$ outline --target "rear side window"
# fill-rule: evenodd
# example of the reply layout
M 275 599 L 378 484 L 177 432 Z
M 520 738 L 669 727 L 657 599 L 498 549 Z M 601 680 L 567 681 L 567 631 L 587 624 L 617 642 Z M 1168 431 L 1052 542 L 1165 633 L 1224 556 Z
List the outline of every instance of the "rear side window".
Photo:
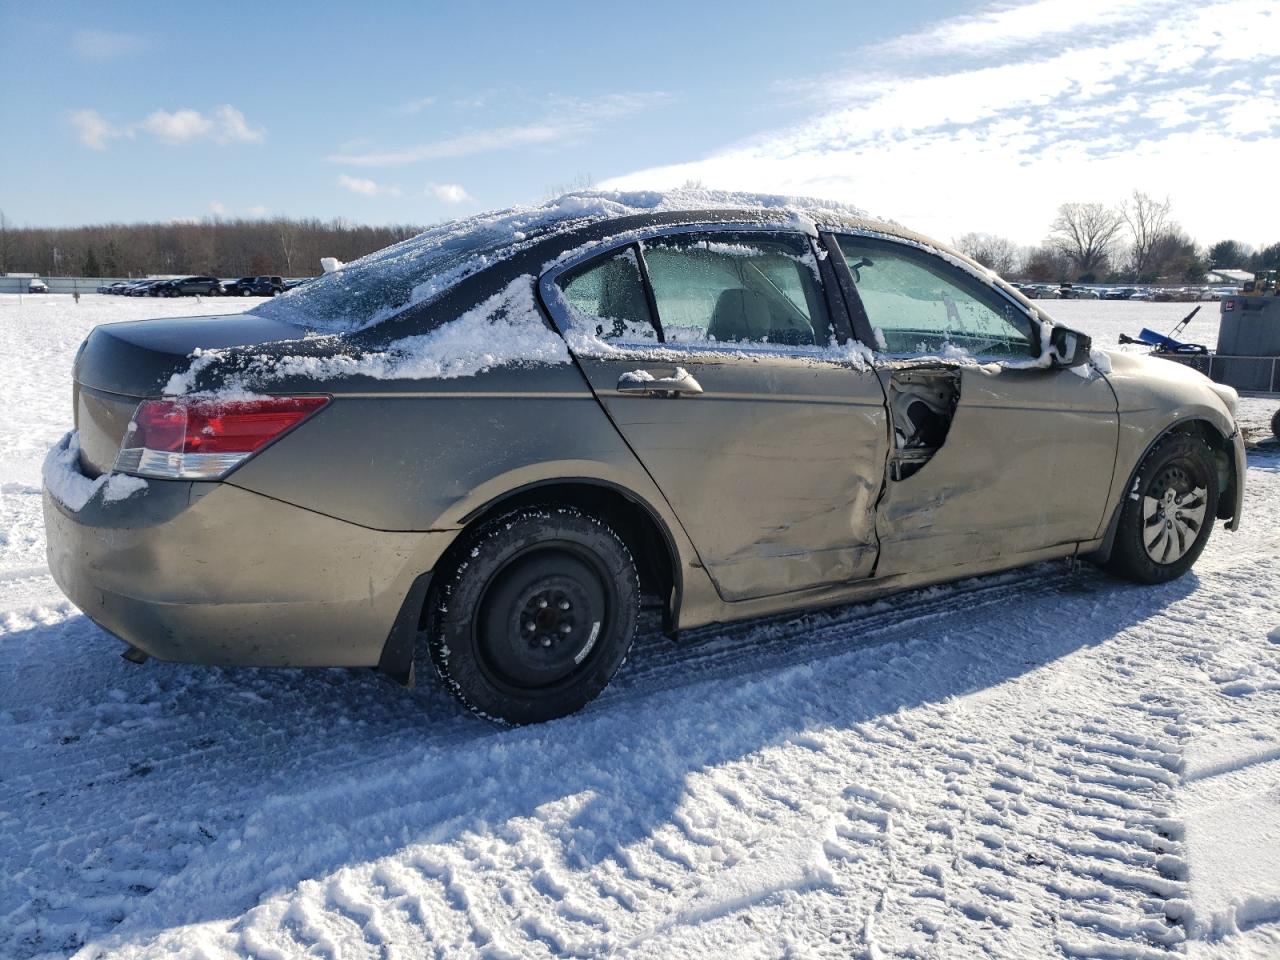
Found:
M 596 335 L 602 338 L 632 341 L 657 339 L 656 330 L 648 304 L 635 251 L 629 248 L 565 275 L 558 282 L 564 297 L 573 312 L 575 321 L 588 329 L 594 328 Z
M 976 356 L 1024 356 L 1038 353 L 1038 340 L 1026 315 L 1011 302 L 930 253 L 900 244 L 847 235 L 837 237 L 839 246 L 854 278 L 856 290 L 882 348 L 890 354 L 938 354 L 951 346 Z
M 817 273 L 817 264 L 805 238 L 748 233 L 675 235 L 643 242 L 642 248 L 658 312 L 658 319 L 667 343 L 825 345 L 829 340 L 829 321 Z

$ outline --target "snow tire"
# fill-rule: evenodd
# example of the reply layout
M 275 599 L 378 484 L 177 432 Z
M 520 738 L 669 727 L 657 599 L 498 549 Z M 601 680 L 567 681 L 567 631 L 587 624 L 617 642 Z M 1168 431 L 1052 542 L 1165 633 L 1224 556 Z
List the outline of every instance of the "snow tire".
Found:
M 1105 567 L 1116 576 L 1141 583 L 1156 584 L 1173 580 L 1187 572 L 1200 556 L 1212 532 L 1220 493 L 1214 454 L 1200 438 L 1182 434 L 1169 434 L 1148 453 L 1123 501 L 1113 549 Z M 1147 515 L 1150 500 L 1159 503 L 1173 486 L 1189 486 L 1180 496 L 1189 496 L 1191 490 L 1202 490 L 1201 519 L 1190 543 L 1164 563 L 1152 555 L 1150 531 L 1159 525 L 1155 518 Z
M 485 523 L 461 544 L 456 563 L 433 595 L 425 625 L 429 655 L 444 684 L 474 713 L 510 724 L 538 723 L 576 712 L 601 693 L 624 662 L 633 640 L 639 608 L 640 588 L 634 558 L 620 537 L 601 520 L 570 506 L 522 507 Z

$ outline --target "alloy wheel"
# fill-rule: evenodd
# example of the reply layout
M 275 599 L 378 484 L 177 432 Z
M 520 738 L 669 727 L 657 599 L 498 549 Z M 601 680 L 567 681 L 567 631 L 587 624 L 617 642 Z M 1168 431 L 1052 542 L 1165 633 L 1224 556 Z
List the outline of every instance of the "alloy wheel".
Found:
M 1207 504 L 1207 491 L 1205 487 L 1196 485 L 1186 470 L 1176 464 L 1171 464 L 1155 478 L 1143 500 L 1143 544 L 1150 559 L 1161 564 L 1175 563 L 1184 556 L 1194 544 L 1204 524 Z

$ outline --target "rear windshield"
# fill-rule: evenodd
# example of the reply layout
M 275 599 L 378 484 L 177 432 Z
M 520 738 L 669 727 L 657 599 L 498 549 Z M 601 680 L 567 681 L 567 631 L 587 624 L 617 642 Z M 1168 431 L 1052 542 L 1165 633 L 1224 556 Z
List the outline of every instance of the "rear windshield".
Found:
M 374 253 L 314 279 L 256 307 L 251 313 L 317 331 L 334 332 L 352 331 L 377 324 L 413 304 L 428 300 L 455 284 L 459 280 L 500 259 L 497 254 L 514 240 L 509 230 L 477 228 L 463 232 L 447 232 L 434 237 L 426 233 Z

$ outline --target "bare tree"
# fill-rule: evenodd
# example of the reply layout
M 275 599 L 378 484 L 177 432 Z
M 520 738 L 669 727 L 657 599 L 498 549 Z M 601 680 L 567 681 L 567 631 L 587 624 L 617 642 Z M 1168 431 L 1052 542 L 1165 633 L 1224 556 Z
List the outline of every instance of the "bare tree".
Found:
M 1071 269 L 1071 261 L 1054 244 L 1043 244 L 1029 252 L 1022 272 L 1027 279 L 1038 282 L 1061 282 L 1069 276 Z
M 8 226 L 8 222 L 3 210 L 0 210 L 0 275 L 4 275 L 9 270 L 10 252 L 10 243 Z
M 1019 248 L 1012 240 L 992 234 L 977 232 L 971 232 L 962 235 L 954 241 L 954 246 L 963 253 L 984 266 L 1003 276 L 1011 275 L 1018 270 L 1022 259 Z
M 543 190 L 543 200 L 549 200 L 567 194 L 595 189 L 595 183 L 593 175 L 589 172 L 578 172 L 571 180 L 557 184 L 550 184 Z
M 282 217 L 279 221 L 280 242 L 285 264 L 285 274 L 293 276 L 293 257 L 297 239 L 297 231 L 295 223 Z
M 335 256 L 347 262 L 420 232 L 421 227 L 404 224 L 373 227 L 356 225 L 346 221 L 237 219 L 217 217 L 198 221 L 133 224 L 104 224 L 74 227 L 14 227 L 0 220 L 0 254 L 6 271 L 28 271 L 55 276 L 70 263 L 80 270 L 91 250 L 105 276 L 139 276 L 158 273 L 208 273 L 226 277 L 254 274 L 303 275 L 317 273 L 321 256 Z
M 1169 199 L 1157 200 L 1135 188 L 1130 199 L 1122 205 L 1121 210 L 1131 235 L 1131 269 L 1135 279 L 1141 279 L 1150 273 L 1154 252 L 1170 228 L 1169 219 L 1171 205 Z
M 1097 275 L 1104 270 L 1113 253 L 1125 219 L 1121 212 L 1100 203 L 1077 203 L 1062 203 L 1050 228 L 1049 241 L 1059 252 L 1070 260 L 1078 277 Z

